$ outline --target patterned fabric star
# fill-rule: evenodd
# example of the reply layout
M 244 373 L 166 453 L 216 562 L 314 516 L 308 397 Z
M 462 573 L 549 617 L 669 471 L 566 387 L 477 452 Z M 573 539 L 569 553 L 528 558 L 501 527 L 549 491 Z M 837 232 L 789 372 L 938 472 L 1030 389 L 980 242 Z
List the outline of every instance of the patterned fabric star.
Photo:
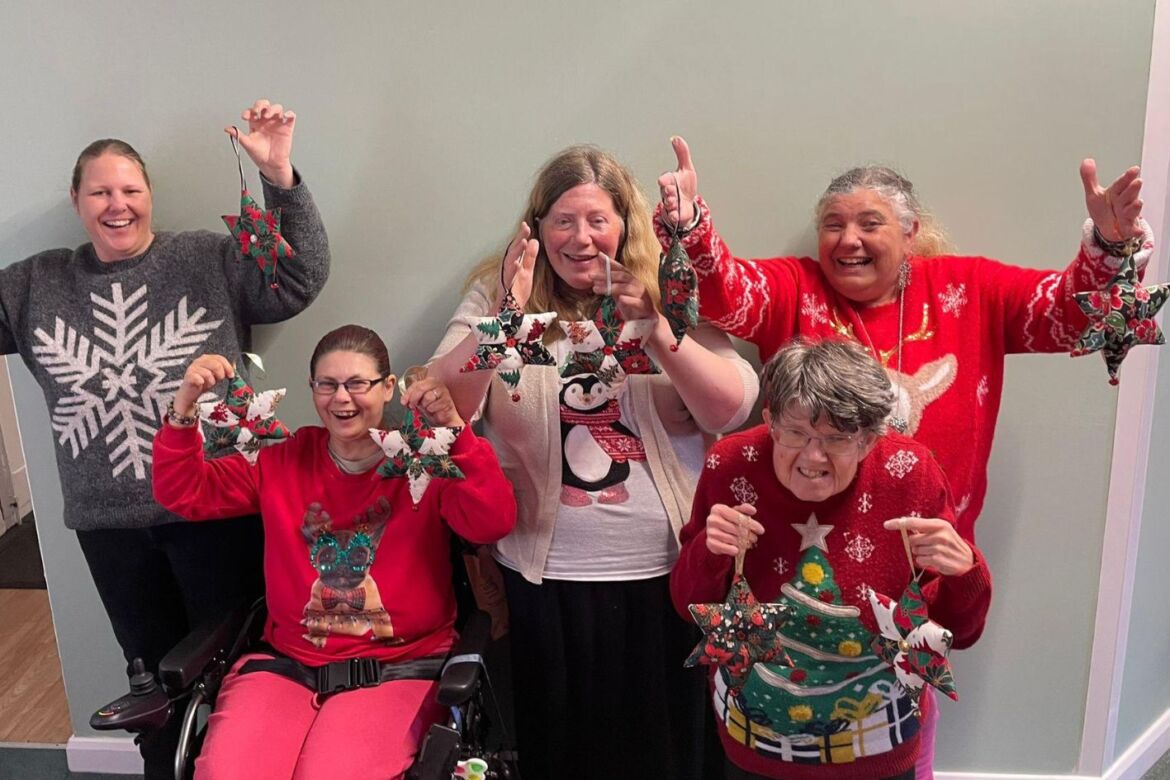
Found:
M 413 503 L 417 507 L 432 477 L 462 479 L 466 477 L 448 453 L 462 428 L 431 427 L 422 416 L 408 409 L 398 431 L 386 431 L 375 428 L 369 429 L 371 437 L 381 447 L 387 458 L 377 470 L 383 478 L 407 478 Z
M 492 317 L 474 318 L 473 331 L 478 343 L 477 350 L 460 372 L 494 369 L 511 392 L 512 401 L 519 401 L 518 387 L 523 365 L 555 365 L 555 360 L 542 343 L 542 338 L 549 325 L 556 317 L 555 311 L 524 316 L 510 291 L 504 296 L 499 313 Z
M 918 710 L 920 695 L 926 683 L 957 702 L 958 697 L 948 657 L 953 641 L 952 633 L 930 619 L 917 580 L 910 583 L 897 602 L 868 588 L 868 597 L 880 634 L 873 641 L 872 648 L 893 670 L 898 681 Z
M 1143 286 L 1138 279 L 1133 256 L 1122 259 L 1117 273 L 1101 291 L 1075 293 L 1075 298 L 1090 321 L 1070 354 L 1075 357 L 1101 350 L 1108 371 L 1110 384 L 1117 385 L 1120 365 L 1132 347 L 1143 344 L 1161 345 L 1165 342 L 1163 334 L 1153 318 L 1170 296 L 1170 284 Z
M 278 287 L 275 277 L 278 260 L 295 256 L 295 252 L 281 234 L 280 229 L 281 212 L 279 208 L 271 210 L 262 209 L 245 187 L 241 192 L 241 207 L 239 215 L 224 215 L 222 219 L 239 242 L 239 251 L 245 256 L 253 258 L 272 288 Z
M 617 389 L 630 374 L 651 374 L 659 371 L 642 347 L 644 340 L 650 336 L 656 324 L 655 319 L 624 320 L 613 297 L 605 296 L 593 320 L 559 322 L 568 337 L 572 353 L 559 373 L 565 378 L 581 374 L 593 374 L 610 389 Z
M 784 604 L 758 602 L 742 573 L 733 578 L 728 595 L 723 603 L 692 604 L 688 607 L 696 623 L 705 635 L 683 664 L 689 667 L 700 664 L 721 666 L 727 671 L 732 691 L 737 693 L 746 681 L 754 663 L 761 662 L 792 666 L 792 662 L 782 644 L 780 631 L 787 620 L 787 608 Z
M 199 403 L 199 417 L 210 429 L 205 437 L 204 449 L 207 454 L 214 454 L 227 447 L 235 447 L 252 465 L 257 461 L 259 451 L 266 442 L 276 442 L 291 436 L 291 430 L 275 416 L 276 409 L 286 392 L 285 388 L 256 393 L 238 373 L 228 381 L 228 392 L 224 400 Z
M 698 323 L 698 284 L 697 275 L 686 252 L 681 245 L 680 239 L 676 236 L 668 251 L 660 258 L 659 275 L 659 283 L 663 312 L 677 342 L 670 348 L 676 351 L 687 331 L 695 328 Z

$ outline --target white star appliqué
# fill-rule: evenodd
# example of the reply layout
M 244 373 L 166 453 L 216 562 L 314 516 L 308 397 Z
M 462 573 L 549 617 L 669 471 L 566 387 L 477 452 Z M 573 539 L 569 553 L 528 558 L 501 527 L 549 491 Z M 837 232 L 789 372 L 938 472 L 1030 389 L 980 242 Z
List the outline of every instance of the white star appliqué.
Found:
M 39 327 L 34 330 L 33 356 L 58 384 L 67 386 L 52 410 L 52 425 L 59 445 L 68 446 L 74 459 L 104 431 L 114 478 L 130 468 L 135 479 L 147 479 L 153 439 L 167 401 L 179 387 L 187 362 L 223 320 L 204 320 L 205 307 L 189 313 L 185 296 L 152 327 L 147 319 L 148 291 L 146 284 L 124 297 L 121 283 L 113 283 L 109 299 L 90 292 L 93 319 L 92 340 L 56 316 L 52 334 Z
M 858 510 L 862 513 L 868 513 L 872 507 L 872 497 L 868 492 L 864 492 L 858 500 Z
M 753 445 L 747 445 L 742 448 L 742 454 L 745 460 L 749 462 L 755 462 L 759 456 L 759 452 Z
M 957 288 L 952 284 L 948 284 L 945 291 L 939 293 L 938 297 L 943 312 L 958 317 L 963 307 L 967 302 L 964 283 L 960 283 Z
M 734 479 L 729 487 L 738 502 L 754 505 L 758 502 L 758 494 L 753 485 L 744 476 L 739 476 Z
M 811 293 L 805 293 L 802 297 L 801 314 L 809 318 L 810 324 L 814 326 L 828 322 L 828 308 L 826 303 L 819 301 L 815 295 Z
M 708 469 L 714 469 L 718 467 L 720 462 L 720 458 L 719 455 L 712 453 L 707 457 L 706 461 L 706 465 Z
M 901 479 L 911 472 L 918 461 L 918 457 L 914 453 L 907 450 L 899 450 L 886 461 L 885 468 L 895 478 Z
M 801 535 L 801 551 L 815 546 L 828 553 L 826 535 L 834 529 L 835 525 L 820 525 L 814 512 L 804 523 L 791 523 L 791 527 Z
M 870 557 L 875 549 L 875 545 L 866 536 L 859 534 L 851 534 L 847 531 L 845 535 L 847 543 L 844 549 L 849 558 L 858 563 L 862 563 Z
M 989 377 L 985 375 L 981 377 L 976 389 L 977 402 L 980 406 L 984 405 L 986 398 L 990 391 L 989 382 Z

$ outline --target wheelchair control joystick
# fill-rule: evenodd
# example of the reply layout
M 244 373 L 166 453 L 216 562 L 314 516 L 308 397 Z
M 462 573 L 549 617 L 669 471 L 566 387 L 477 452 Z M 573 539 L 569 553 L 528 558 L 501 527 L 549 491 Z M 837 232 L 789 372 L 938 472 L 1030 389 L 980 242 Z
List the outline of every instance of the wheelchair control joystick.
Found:
M 159 685 L 153 674 L 146 671 L 142 658 L 134 658 L 131 664 L 130 692 L 98 709 L 90 718 L 90 726 L 97 730 L 124 730 L 134 732 L 148 732 L 156 730 L 164 725 L 172 712 L 172 704 L 167 695 Z

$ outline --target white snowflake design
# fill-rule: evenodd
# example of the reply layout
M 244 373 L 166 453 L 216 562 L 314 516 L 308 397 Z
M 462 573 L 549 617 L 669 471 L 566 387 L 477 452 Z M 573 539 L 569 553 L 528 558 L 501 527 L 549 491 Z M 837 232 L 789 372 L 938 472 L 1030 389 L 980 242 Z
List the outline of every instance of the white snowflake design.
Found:
M 732 481 L 730 487 L 731 492 L 739 503 L 743 503 L 755 505 L 758 500 L 758 493 L 752 484 L 744 476 L 739 476 Z
M 706 460 L 706 465 L 708 469 L 714 469 L 718 467 L 720 463 L 720 458 L 718 454 L 711 453 Z
M 38 342 L 32 349 L 34 356 L 58 384 L 67 386 L 67 394 L 62 394 L 52 412 L 52 427 L 58 434 L 58 444 L 69 447 L 74 458 L 105 430 L 104 442 L 111 445 L 119 439 L 123 440 L 110 448 L 109 458 L 114 478 L 131 468 L 136 479 L 146 479 L 153 438 L 167 401 L 180 385 L 184 365 L 223 320 L 204 320 L 205 308 L 188 313 L 186 296 L 159 322 L 150 327 L 146 315 L 148 304 L 146 284 L 124 297 L 120 283 L 114 283 L 109 300 L 91 292 L 95 322 L 92 341 L 57 316 L 52 335 L 38 327 L 33 333 Z
M 942 311 L 957 317 L 959 316 L 963 307 L 967 302 L 967 298 L 965 290 L 965 283 L 960 283 L 957 288 L 952 284 L 948 284 L 945 291 L 939 293 L 938 298 L 941 304 Z
M 886 470 L 895 478 L 902 479 L 911 472 L 918 461 L 918 457 L 914 453 L 907 450 L 898 450 L 895 454 L 890 457 L 885 464 Z
M 859 602 L 864 602 L 868 601 L 868 596 L 869 588 L 868 584 L 862 582 L 855 587 L 854 592 L 855 600 Z
M 868 513 L 872 507 L 872 496 L 867 492 L 863 492 L 858 502 L 858 510 L 862 513 Z
M 976 392 L 977 402 L 980 406 L 984 405 L 986 398 L 990 391 L 989 382 L 989 376 L 983 375 L 977 385 Z
M 782 557 L 776 557 L 773 562 L 773 569 L 777 574 L 782 575 L 786 574 L 789 570 L 789 566 L 786 560 Z
M 810 324 L 814 326 L 828 323 L 828 308 L 826 303 L 818 300 L 814 294 L 810 293 L 804 293 L 802 299 L 801 314 L 809 318 Z
M 873 542 L 863 535 L 846 533 L 845 535 L 847 543 L 844 549 L 849 558 L 858 563 L 862 563 L 871 556 L 875 549 Z
M 909 512 L 907 516 L 917 518 L 921 518 L 924 516 L 920 510 L 914 510 Z
M 755 462 L 759 456 L 759 451 L 752 445 L 747 445 L 742 448 L 742 454 L 745 460 L 749 462 Z

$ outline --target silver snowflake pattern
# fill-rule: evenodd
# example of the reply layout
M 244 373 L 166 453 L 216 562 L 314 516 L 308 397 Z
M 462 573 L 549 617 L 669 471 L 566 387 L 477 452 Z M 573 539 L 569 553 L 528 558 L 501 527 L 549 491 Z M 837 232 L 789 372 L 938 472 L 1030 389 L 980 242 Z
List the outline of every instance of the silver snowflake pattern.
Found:
M 718 467 L 720 463 L 720 458 L 718 454 L 711 453 L 706 460 L 706 465 L 708 469 L 714 469 Z
M 844 549 L 849 558 L 858 563 L 862 563 L 870 557 L 875 549 L 875 545 L 866 536 L 859 534 L 852 534 L 847 531 L 845 535 L 847 542 Z
M 804 293 L 802 299 L 801 314 L 809 318 L 810 324 L 814 326 L 828 323 L 828 308 L 826 303 L 817 299 L 815 295 L 811 293 Z
M 52 335 L 38 327 L 34 332 L 33 356 L 58 383 L 67 387 L 52 410 L 52 424 L 60 446 L 68 446 L 74 458 L 104 431 L 114 478 L 130 468 L 136 479 L 146 479 L 152 442 L 167 401 L 180 385 L 185 364 L 223 320 L 204 320 L 205 307 L 188 313 L 186 296 L 153 327 L 147 321 L 148 293 L 146 284 L 124 297 L 120 283 L 114 283 L 108 299 L 91 292 L 94 321 L 92 340 L 57 316 Z
M 901 479 L 911 472 L 918 461 L 918 457 L 914 453 L 907 450 L 898 450 L 895 454 L 890 457 L 885 464 L 886 470 L 895 478 Z
M 738 502 L 742 504 L 751 504 L 754 506 L 758 500 L 758 494 L 753 485 L 744 476 L 739 476 L 734 479 L 730 486 L 730 490 Z
M 977 402 L 980 406 L 984 405 L 986 398 L 990 391 L 989 382 L 989 376 L 983 375 L 977 385 L 976 392 Z
M 745 460 L 749 462 L 755 462 L 759 456 L 759 452 L 753 445 L 747 445 L 742 448 L 742 454 Z
M 964 283 L 960 283 L 957 288 L 952 284 L 948 284 L 945 290 L 937 295 L 943 312 L 954 315 L 955 317 L 959 316 L 963 307 L 967 302 L 967 298 Z
M 864 492 L 858 500 L 858 510 L 862 513 L 868 513 L 872 507 L 872 497 L 868 492 Z
M 782 557 L 776 557 L 773 562 L 773 570 L 779 575 L 785 575 L 789 570 L 789 566 L 786 560 Z

